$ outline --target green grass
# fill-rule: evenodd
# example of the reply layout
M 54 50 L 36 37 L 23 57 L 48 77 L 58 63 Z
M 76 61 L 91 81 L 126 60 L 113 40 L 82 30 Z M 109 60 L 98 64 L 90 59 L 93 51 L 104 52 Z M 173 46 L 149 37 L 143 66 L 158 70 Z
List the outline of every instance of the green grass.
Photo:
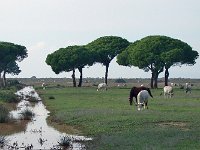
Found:
M 14 89 L 2 89 L 4 90 L 0 89 L 0 103 L 4 103 L 2 102 L 9 103 L 15 103 L 19 102 L 19 100 L 15 94 L 13 93 L 15 92 Z
M 15 94 L 14 93 L 16 90 L 16 88 L 12 87 L 8 88 L 6 88 L 2 89 L 1 87 L 0 92 L 0 123 L 4 123 L 9 121 L 10 120 L 9 115 L 9 105 L 8 107 L 7 103 L 15 103 L 19 102 L 19 100 Z
M 69 87 L 67 88 L 51 88 L 44 90 L 40 90 L 41 95 L 47 106 L 47 109 L 51 111 L 51 116 L 49 119 L 52 121 L 64 123 L 75 127 L 82 131 L 83 135 L 89 136 L 94 138 L 92 142 L 87 142 L 87 149 L 108 150 L 124 149 L 128 150 L 137 149 L 198 149 L 200 146 L 200 121 L 199 117 L 200 115 L 200 89 L 193 90 L 191 95 L 186 95 L 183 89 L 174 89 L 175 94 L 172 99 L 164 99 L 160 94 L 162 89 L 152 90 L 154 98 L 149 99 L 149 110 L 137 111 L 136 106 L 130 106 L 128 100 L 130 88 L 124 89 L 112 88 L 107 91 L 103 91 L 97 92 L 95 88 L 73 88 Z M 56 99 L 49 99 L 49 96 L 54 96 Z

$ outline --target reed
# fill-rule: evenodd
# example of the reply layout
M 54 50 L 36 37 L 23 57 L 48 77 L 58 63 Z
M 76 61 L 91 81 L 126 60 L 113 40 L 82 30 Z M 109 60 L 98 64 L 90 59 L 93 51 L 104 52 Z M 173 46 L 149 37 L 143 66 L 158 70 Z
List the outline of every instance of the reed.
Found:
M 4 123 L 9 121 L 9 110 L 2 105 L 0 105 L 0 123 Z
M 71 143 L 71 139 L 67 136 L 63 136 L 63 138 L 62 136 L 58 142 L 59 146 L 63 148 L 64 149 L 69 148 L 72 144 Z

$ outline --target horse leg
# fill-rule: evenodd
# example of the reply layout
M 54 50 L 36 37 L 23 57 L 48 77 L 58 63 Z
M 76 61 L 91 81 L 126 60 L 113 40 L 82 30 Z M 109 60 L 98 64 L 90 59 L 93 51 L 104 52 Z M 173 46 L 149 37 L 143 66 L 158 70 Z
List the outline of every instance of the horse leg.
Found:
M 134 98 L 136 99 L 135 106 L 139 106 L 138 105 L 137 97 Z
M 148 109 L 147 103 L 148 104 L 146 101 L 145 106 L 146 104 L 146 109 Z
M 142 104 L 139 104 L 137 105 L 138 111 L 142 110 L 141 105 Z

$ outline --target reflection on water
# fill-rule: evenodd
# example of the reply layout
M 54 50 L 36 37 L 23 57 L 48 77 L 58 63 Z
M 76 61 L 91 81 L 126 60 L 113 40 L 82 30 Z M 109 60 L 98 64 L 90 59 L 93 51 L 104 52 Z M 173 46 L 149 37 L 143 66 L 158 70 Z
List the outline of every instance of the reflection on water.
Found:
M 7 145 L 11 145 L 15 144 L 16 145 L 22 149 L 25 147 L 29 146 L 29 148 L 38 149 L 51 149 L 55 148 L 61 138 L 65 136 L 69 137 L 71 142 L 71 149 L 76 150 L 86 149 L 85 148 L 85 146 L 81 143 L 80 142 L 83 141 L 92 140 L 91 138 L 87 138 L 83 136 L 70 135 L 65 133 L 62 133 L 51 127 L 47 125 L 46 119 L 48 116 L 49 112 L 45 107 L 42 101 L 38 101 L 34 106 L 31 106 L 29 102 L 25 100 L 23 100 L 17 105 L 17 110 L 10 112 L 11 116 L 15 118 L 20 118 L 20 112 L 23 110 L 28 108 L 28 109 L 32 110 L 35 114 L 34 118 L 28 123 L 25 131 L 8 136 L 7 135 L 7 139 L 9 139 L 9 144 Z M 34 90 L 32 87 L 27 87 L 16 93 L 22 95 L 24 95 L 32 93 L 39 99 L 37 100 L 41 100 L 38 95 Z

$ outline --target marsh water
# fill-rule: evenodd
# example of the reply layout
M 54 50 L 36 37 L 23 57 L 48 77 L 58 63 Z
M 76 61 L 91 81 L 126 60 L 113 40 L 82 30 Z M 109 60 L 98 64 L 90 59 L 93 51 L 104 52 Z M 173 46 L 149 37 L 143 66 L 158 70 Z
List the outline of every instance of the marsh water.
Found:
M 62 149 L 62 147 L 60 147 L 58 142 L 63 138 L 61 137 L 66 137 L 70 139 L 70 145 L 69 149 L 78 150 L 86 149 L 84 144 L 83 143 L 88 140 L 92 140 L 91 138 L 87 138 L 83 136 L 73 135 L 68 134 L 66 133 L 62 133 L 47 124 L 46 118 L 47 118 L 50 112 L 48 111 L 42 102 L 41 99 L 36 92 L 33 87 L 29 86 L 21 90 L 16 93 L 16 94 L 21 96 L 22 100 L 21 101 L 17 106 L 17 110 L 11 111 L 10 114 L 13 118 L 18 119 L 20 122 L 21 112 L 26 109 L 27 109 L 32 111 L 35 115 L 27 125 L 26 128 L 23 132 L 17 133 L 7 136 L 5 137 L 8 141 L 8 143 L 6 147 L 3 148 L 12 148 L 12 145 L 20 149 L 30 148 L 31 149 Z M 38 101 L 33 105 L 28 101 L 26 100 L 31 97 L 35 97 Z

